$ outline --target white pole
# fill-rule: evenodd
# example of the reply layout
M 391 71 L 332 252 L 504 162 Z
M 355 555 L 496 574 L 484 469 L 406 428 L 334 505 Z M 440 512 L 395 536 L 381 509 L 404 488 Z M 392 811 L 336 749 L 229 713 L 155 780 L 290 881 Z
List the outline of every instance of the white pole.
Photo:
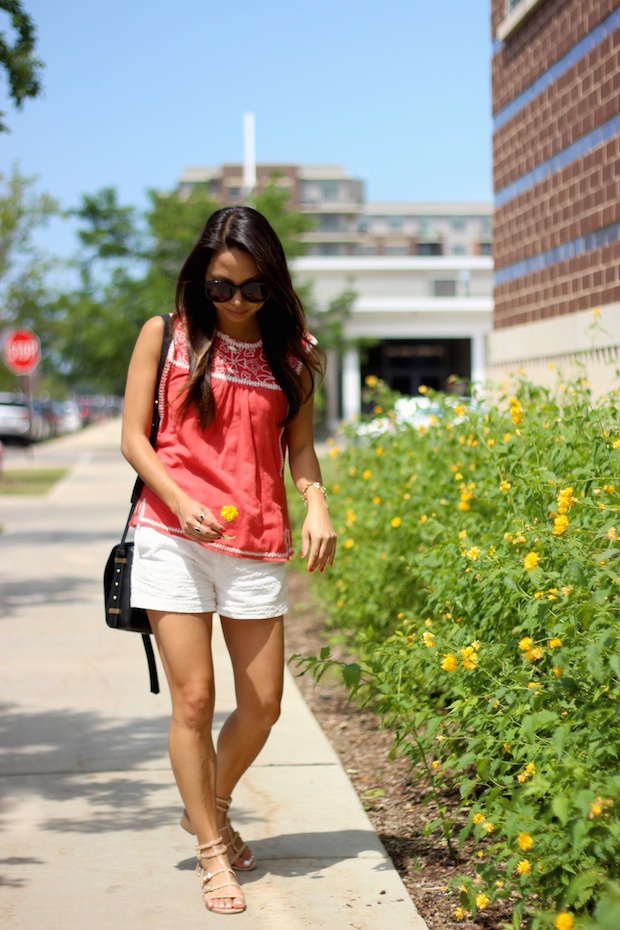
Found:
M 244 157 L 243 180 L 243 192 L 246 199 L 256 186 L 256 167 L 255 144 L 255 122 L 253 113 L 248 112 L 243 115 L 244 135 Z

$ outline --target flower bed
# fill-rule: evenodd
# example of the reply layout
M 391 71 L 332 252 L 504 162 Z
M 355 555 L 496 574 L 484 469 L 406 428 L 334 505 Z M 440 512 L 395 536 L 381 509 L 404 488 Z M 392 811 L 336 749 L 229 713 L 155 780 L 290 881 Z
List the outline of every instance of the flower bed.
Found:
M 359 662 L 342 667 L 348 687 L 372 700 L 402 751 L 436 784 L 458 787 L 467 824 L 457 832 L 453 815 L 444 810 L 430 828 L 443 830 L 453 849 L 471 834 L 478 840 L 476 879 L 462 878 L 456 920 L 476 913 L 501 898 L 513 908 L 513 927 L 616 930 L 620 925 L 620 636 L 620 391 L 593 402 L 586 381 L 575 380 L 548 391 L 522 380 L 485 409 L 438 395 L 432 398 L 439 411 L 426 426 L 406 426 L 351 442 L 344 451 L 332 450 L 334 478 L 329 499 L 341 546 L 333 572 L 324 574 L 316 589 L 328 612 L 330 627 L 353 646 Z M 333 662 L 327 651 L 301 664 L 319 676 Z M 374 402 L 385 411 L 385 390 L 374 382 Z

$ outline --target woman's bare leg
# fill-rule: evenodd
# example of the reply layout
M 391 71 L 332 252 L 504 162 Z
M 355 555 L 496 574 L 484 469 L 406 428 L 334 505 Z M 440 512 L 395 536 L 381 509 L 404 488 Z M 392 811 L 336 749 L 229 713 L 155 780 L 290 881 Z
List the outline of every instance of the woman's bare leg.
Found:
M 149 610 L 149 617 L 169 685 L 172 705 L 172 715 L 169 736 L 169 751 L 173 772 L 182 799 L 197 836 L 198 844 L 210 843 L 219 836 L 215 807 L 215 777 L 216 761 L 211 732 L 213 720 L 215 695 L 211 644 L 212 614 L 175 614 Z M 231 898 L 211 899 L 208 906 L 214 910 L 226 910 L 244 903 L 241 895 Z
M 234 674 L 237 708 L 226 720 L 219 735 L 217 747 L 216 796 L 228 800 L 238 781 L 255 759 L 266 742 L 272 727 L 279 717 L 283 687 L 284 651 L 283 618 L 279 617 L 257 620 L 238 620 L 221 616 L 223 633 L 231 658 Z M 225 813 L 218 811 L 217 824 L 220 829 L 225 821 Z M 249 851 L 246 847 L 236 861 L 248 858 Z

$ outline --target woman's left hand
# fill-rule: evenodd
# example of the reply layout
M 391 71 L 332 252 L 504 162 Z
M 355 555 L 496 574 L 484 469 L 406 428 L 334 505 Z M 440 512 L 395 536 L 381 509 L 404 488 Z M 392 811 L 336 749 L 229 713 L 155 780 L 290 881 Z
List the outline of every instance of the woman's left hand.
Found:
M 328 512 L 325 508 L 309 510 L 302 528 L 302 542 L 301 557 L 305 558 L 308 554 L 308 571 L 313 572 L 317 567 L 322 573 L 326 565 L 332 565 L 335 555 L 337 538 Z

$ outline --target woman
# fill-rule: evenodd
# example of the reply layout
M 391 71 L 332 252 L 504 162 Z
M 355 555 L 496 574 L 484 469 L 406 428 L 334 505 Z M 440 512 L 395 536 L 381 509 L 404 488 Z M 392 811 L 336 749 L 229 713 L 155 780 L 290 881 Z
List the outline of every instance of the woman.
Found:
M 139 335 L 129 367 L 123 415 L 122 452 L 146 484 L 134 516 L 136 528 L 131 604 L 147 609 L 171 692 L 172 708 L 169 749 L 174 774 L 185 808 L 181 824 L 197 836 L 198 871 L 207 908 L 216 913 L 240 913 L 246 904 L 233 870 L 251 870 L 257 863 L 226 816 L 234 787 L 261 750 L 280 711 L 283 680 L 283 615 L 286 610 L 286 562 L 293 554 L 283 475 L 287 448 L 292 478 L 308 509 L 302 530 L 301 557 L 307 557 L 309 572 L 333 563 L 336 543 L 313 441 L 313 394 L 323 370 L 323 355 L 306 329 L 303 307 L 293 288 L 280 241 L 264 217 L 250 207 L 224 207 L 212 215 L 180 272 L 172 321 L 173 341 L 163 372 L 159 392 L 160 425 L 156 452 L 148 441 L 163 328 L 161 316 L 148 320 Z M 219 613 L 234 672 L 237 706 L 220 731 L 216 753 L 211 736 L 214 707 L 214 687 L 211 649 L 212 613 Z

